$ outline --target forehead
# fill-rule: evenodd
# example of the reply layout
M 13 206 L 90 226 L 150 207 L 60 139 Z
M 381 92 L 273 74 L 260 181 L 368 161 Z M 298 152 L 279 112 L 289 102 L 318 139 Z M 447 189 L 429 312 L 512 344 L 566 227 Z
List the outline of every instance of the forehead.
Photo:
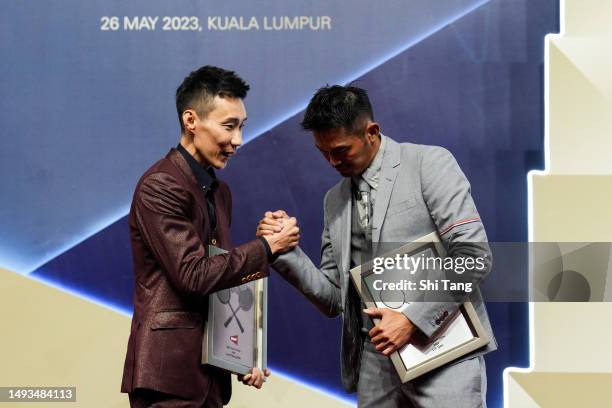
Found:
M 246 117 L 246 109 L 243 101 L 239 98 L 235 98 L 215 96 L 211 103 L 211 107 L 207 115 L 208 118 L 214 120 L 222 120 L 231 118 L 235 118 L 239 120 L 244 120 Z
M 333 129 L 318 131 L 314 131 L 313 134 L 315 141 L 315 145 L 322 150 L 331 150 L 338 147 L 351 145 L 360 139 L 359 135 L 349 133 L 343 128 L 336 128 L 338 129 Z

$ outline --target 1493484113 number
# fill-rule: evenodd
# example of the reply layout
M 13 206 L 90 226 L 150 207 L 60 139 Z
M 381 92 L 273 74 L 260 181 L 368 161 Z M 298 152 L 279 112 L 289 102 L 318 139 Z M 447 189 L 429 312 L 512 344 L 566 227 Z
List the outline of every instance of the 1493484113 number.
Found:
M 0 387 L 0 403 L 5 402 L 22 402 L 29 401 L 33 402 L 50 401 L 55 401 L 60 400 L 68 402 L 76 401 L 76 387 L 27 387 Z

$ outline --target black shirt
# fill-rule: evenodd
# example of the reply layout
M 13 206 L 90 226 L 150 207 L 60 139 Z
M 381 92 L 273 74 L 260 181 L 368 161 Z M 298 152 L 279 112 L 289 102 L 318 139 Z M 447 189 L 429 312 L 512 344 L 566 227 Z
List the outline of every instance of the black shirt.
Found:
M 177 149 L 183 156 L 189 165 L 198 183 L 202 188 L 206 200 L 208 213 L 211 225 L 211 229 L 213 232 L 213 236 L 215 235 L 216 223 L 216 217 L 214 201 L 214 192 L 218 185 L 218 182 L 216 176 L 212 167 L 205 168 L 196 160 L 193 157 L 180 143 L 177 147 Z
M 216 224 L 216 217 L 214 201 L 214 192 L 218 186 L 218 182 L 214 171 L 210 165 L 207 169 L 203 166 L 179 143 L 177 149 L 185 159 L 189 165 L 198 183 L 202 188 L 206 201 L 208 214 L 211 225 L 212 235 L 215 236 Z M 269 262 L 276 258 L 272 253 L 271 249 L 266 239 L 259 237 L 265 247 L 265 248 Z

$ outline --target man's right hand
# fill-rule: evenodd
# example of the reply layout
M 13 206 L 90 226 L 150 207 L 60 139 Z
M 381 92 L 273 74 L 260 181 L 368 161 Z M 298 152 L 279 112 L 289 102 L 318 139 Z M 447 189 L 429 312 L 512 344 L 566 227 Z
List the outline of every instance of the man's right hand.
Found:
M 289 219 L 289 217 L 284 210 L 278 210 L 273 212 L 268 211 L 264 214 L 264 218 L 262 218 L 258 224 L 256 232 L 256 237 L 275 234 L 273 233 L 280 232 L 283 228 L 283 219 Z
M 262 236 L 269 244 L 272 254 L 288 252 L 299 244 L 299 228 L 297 225 L 297 221 L 294 217 L 288 218 L 285 212 L 281 210 L 274 213 L 267 212 L 264 220 L 260 221 L 257 231 L 257 236 Z M 262 222 L 267 219 L 272 219 L 274 222 L 271 229 L 266 227 L 262 229 L 262 225 L 271 226 L 267 223 Z M 278 214 L 279 218 L 274 218 L 274 214 Z M 269 213 L 271 217 L 267 217 Z

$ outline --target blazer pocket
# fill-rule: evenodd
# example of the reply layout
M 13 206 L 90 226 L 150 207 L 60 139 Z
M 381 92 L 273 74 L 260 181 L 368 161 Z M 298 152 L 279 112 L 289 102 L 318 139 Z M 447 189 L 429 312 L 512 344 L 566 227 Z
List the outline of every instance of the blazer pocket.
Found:
M 152 330 L 165 329 L 191 329 L 197 327 L 202 323 L 202 319 L 201 315 L 195 312 L 181 311 L 161 311 L 155 313 L 151 327 Z
M 389 217 L 403 212 L 415 206 L 416 202 L 416 197 L 415 199 L 414 194 L 410 194 L 412 195 L 407 199 L 391 206 L 389 208 L 387 212 L 387 216 Z

